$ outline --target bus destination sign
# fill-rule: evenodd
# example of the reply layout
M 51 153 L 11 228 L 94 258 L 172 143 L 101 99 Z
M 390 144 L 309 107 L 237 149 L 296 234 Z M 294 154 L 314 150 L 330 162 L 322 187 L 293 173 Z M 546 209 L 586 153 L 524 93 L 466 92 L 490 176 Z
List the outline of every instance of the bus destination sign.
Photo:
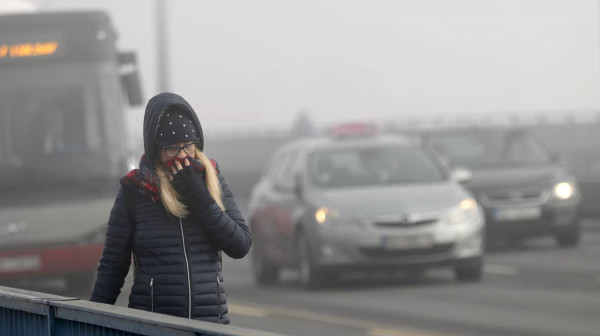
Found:
M 31 57 L 36 57 L 49 56 L 55 54 L 59 45 L 57 41 L 42 41 L 40 42 L 12 43 L 13 44 L 0 44 L 0 60 L 7 59 L 13 59 Z
M 15 61 L 20 62 L 30 60 L 60 57 L 65 54 L 64 40 L 60 34 L 42 33 L 43 34 L 11 35 L 0 35 L 0 63 Z

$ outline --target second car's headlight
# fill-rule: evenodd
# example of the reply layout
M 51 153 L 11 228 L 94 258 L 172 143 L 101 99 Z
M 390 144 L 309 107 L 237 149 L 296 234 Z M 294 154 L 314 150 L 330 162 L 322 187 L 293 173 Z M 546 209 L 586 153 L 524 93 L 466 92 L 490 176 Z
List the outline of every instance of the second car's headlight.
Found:
M 569 199 L 574 195 L 575 191 L 574 185 L 568 182 L 562 182 L 557 184 L 556 184 L 553 191 L 554 194 L 558 199 L 565 200 Z
M 446 219 L 449 224 L 457 224 L 468 223 L 480 220 L 480 214 L 477 202 L 473 198 L 469 198 L 462 201 L 455 207 L 450 210 L 447 214 Z
M 360 222 L 357 220 L 347 216 L 342 215 L 339 210 L 322 207 L 317 209 L 315 213 L 315 219 L 317 223 L 325 227 L 337 228 L 352 227 L 360 227 Z

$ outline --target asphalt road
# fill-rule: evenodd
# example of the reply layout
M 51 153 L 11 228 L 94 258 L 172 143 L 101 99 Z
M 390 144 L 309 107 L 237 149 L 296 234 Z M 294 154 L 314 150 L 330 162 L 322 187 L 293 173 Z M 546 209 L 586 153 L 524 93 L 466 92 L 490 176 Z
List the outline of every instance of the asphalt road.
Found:
M 305 290 L 298 285 L 294 271 L 284 272 L 282 282 L 276 286 L 267 288 L 255 286 L 252 281 L 249 256 L 241 260 L 224 259 L 225 282 L 233 325 L 291 335 L 360 335 L 381 336 L 472 335 L 501 336 L 600 335 L 600 221 L 585 221 L 582 245 L 573 249 L 558 249 L 550 238 L 532 241 L 521 247 L 497 250 L 487 253 L 484 281 L 473 284 L 455 283 L 449 270 L 434 270 L 424 280 L 410 281 L 401 278 L 359 279 L 341 281 L 321 290 Z M 132 279 L 128 278 L 117 304 L 126 305 Z M 88 299 L 89 293 L 65 291 L 63 295 Z M 35 288 L 42 291 L 57 292 L 50 288 Z
M 600 223 L 587 221 L 582 244 L 576 249 L 558 249 L 550 238 L 532 241 L 518 248 L 502 249 L 490 252 L 486 260 L 485 275 L 483 282 L 472 284 L 455 283 L 449 270 L 434 270 L 421 281 L 408 281 L 400 278 L 362 279 L 346 280 L 321 290 L 305 290 L 297 284 L 295 273 L 291 271 L 283 273 L 283 280 L 279 285 L 268 288 L 256 287 L 252 281 L 249 258 L 241 260 L 224 259 L 224 274 L 233 325 L 292 335 L 367 335 L 374 336 L 461 335 L 486 335 L 490 336 L 533 335 L 600 335 Z M 118 303 L 125 305 L 128 293 L 125 289 Z

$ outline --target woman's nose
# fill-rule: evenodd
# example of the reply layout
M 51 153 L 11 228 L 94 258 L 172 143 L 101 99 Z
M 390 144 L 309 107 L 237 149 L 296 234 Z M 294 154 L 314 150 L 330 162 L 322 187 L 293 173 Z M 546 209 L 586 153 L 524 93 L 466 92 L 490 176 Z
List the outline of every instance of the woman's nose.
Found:
M 182 159 L 186 158 L 187 156 L 187 155 L 183 149 L 180 149 L 178 155 L 177 153 L 177 158 Z

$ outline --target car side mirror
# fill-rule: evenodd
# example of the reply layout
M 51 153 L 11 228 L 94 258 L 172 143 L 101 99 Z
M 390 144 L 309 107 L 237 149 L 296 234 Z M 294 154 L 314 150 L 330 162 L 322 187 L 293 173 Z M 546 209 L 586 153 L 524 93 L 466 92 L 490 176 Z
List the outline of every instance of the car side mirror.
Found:
M 460 167 L 459 167 L 452 169 L 451 175 L 451 179 L 460 183 L 465 183 L 471 180 L 473 176 L 473 172 L 468 169 Z

